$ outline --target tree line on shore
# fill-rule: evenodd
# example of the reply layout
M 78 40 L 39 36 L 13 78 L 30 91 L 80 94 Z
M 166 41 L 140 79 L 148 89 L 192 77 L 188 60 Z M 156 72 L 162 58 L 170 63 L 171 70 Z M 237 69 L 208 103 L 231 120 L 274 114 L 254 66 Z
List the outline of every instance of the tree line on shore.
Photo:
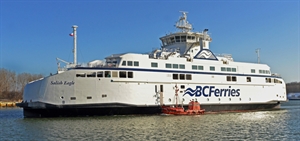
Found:
M 18 74 L 13 71 L 8 70 L 3 68 L 0 68 L 0 100 L 15 101 L 22 100 L 23 96 L 23 93 L 25 85 L 29 82 L 39 79 L 43 77 L 43 75 L 39 74 L 22 73 Z
M 286 85 L 287 93 L 300 93 L 300 82 L 290 82 L 292 83 L 287 83 Z

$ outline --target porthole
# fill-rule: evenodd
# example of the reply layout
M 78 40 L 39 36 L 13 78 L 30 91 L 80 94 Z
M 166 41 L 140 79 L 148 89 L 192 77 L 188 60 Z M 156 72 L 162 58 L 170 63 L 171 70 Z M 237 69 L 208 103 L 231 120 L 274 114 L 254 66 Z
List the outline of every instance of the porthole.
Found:
M 171 98 L 169 98 L 169 102 L 171 102 Z
M 185 101 L 184 97 L 182 100 L 183 101 Z
M 239 98 L 240 101 L 243 99 Z
M 222 99 L 218 98 L 219 101 L 222 101 L 220 100 Z
M 209 98 L 207 98 L 207 101 L 209 101 Z
M 231 101 L 231 98 L 229 98 L 229 101 Z
M 64 99 L 64 97 L 62 96 L 59 98 Z

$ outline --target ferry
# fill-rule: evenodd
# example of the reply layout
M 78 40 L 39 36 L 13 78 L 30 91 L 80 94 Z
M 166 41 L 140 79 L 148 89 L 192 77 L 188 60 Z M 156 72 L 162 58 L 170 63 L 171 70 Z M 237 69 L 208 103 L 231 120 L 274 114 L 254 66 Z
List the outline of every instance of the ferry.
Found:
M 232 55 L 228 54 L 214 54 L 210 48 L 210 43 L 212 39 L 208 33 L 208 28 L 198 32 L 193 30 L 192 26 L 187 19 L 187 12 L 182 12 L 176 24 L 177 31 L 166 35 L 160 38 L 161 42 L 161 47 L 147 54 L 129 53 L 117 54 L 113 54 L 107 57 L 103 60 L 96 60 L 83 64 L 77 64 L 77 30 L 78 26 L 74 25 L 72 35 L 74 39 L 74 62 L 70 63 L 61 59 L 57 58 L 58 64 L 58 70 L 56 74 L 52 74 L 38 80 L 28 83 L 25 87 L 23 95 L 23 102 L 16 104 L 23 109 L 24 117 L 44 117 L 67 116 L 122 115 L 161 114 L 163 106 L 172 106 L 177 98 L 180 105 L 186 108 L 191 101 L 197 101 L 206 112 L 253 110 L 279 108 L 281 102 L 287 101 L 286 92 L 286 86 L 284 80 L 277 74 L 271 72 L 270 68 L 267 64 L 243 62 L 234 61 Z M 178 97 L 175 97 L 174 91 L 178 86 Z M 66 66 L 60 67 L 61 62 L 66 63 Z

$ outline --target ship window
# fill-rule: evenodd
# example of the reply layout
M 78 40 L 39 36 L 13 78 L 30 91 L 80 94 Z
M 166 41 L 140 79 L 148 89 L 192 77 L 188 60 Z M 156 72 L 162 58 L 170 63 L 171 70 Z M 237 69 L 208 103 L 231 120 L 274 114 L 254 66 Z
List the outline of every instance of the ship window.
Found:
M 105 71 L 105 77 L 111 77 L 111 72 L 109 71 Z
M 87 74 L 87 77 L 96 77 L 96 73 L 94 72 L 92 73 Z
M 171 64 L 166 64 L 166 68 L 172 68 Z
M 170 37 L 171 43 L 175 43 L 175 41 L 174 37 Z
M 102 98 L 107 97 L 107 95 L 106 94 L 102 94 Z
M 229 72 L 231 72 L 231 68 L 227 68 L 225 69 Z
M 151 67 L 158 67 L 158 63 L 154 62 L 151 62 Z
M 133 66 L 132 61 L 127 61 L 127 64 L 128 66 L 132 66 L 132 64 Z
M 215 67 L 214 66 L 210 66 L 210 71 L 215 71 Z
M 178 74 L 173 74 L 173 79 L 178 80 Z
M 87 99 L 92 99 L 92 97 L 90 96 L 88 96 Z
M 180 80 L 185 80 L 185 75 L 184 74 L 180 74 Z
M 255 73 L 255 69 L 251 69 L 251 73 Z
M 99 71 L 101 72 L 97 72 L 97 77 L 103 77 L 103 71 Z
M 197 66 L 196 65 L 192 65 L 192 70 L 197 70 Z
M 76 97 L 70 97 L 71 100 L 76 100 Z
M 251 77 L 247 77 L 246 80 L 247 78 L 247 82 L 251 82 Z
M 265 72 L 267 71 L 263 70 L 263 74 L 267 73 Z
M 231 76 L 227 76 L 227 81 L 231 81 Z
M 160 85 L 160 92 L 163 92 L 163 85 Z
M 127 72 L 128 78 L 133 78 L 133 72 Z
M 179 69 L 178 68 L 178 64 L 173 64 L 173 68 Z
M 196 39 L 195 38 L 195 36 L 192 36 L 192 40 Z
M 226 68 L 225 67 L 221 67 L 221 71 L 226 71 Z
M 181 42 L 186 42 L 186 36 L 181 36 Z
M 134 61 L 134 66 L 139 66 L 139 62 L 138 61 Z
M 271 83 L 271 78 L 264 78 L 266 79 L 266 83 Z
M 198 70 L 203 70 L 203 66 L 198 66 Z
M 259 70 L 259 73 L 262 73 L 262 70 Z
M 87 75 L 84 73 L 80 73 L 75 75 L 77 76 L 75 77 L 85 77 Z
M 126 66 L 126 61 L 123 61 L 122 64 L 122 66 Z
M 236 76 L 232 76 L 232 81 L 236 81 L 235 82 L 237 81 L 237 77 Z
M 180 42 L 180 36 L 175 36 L 176 42 Z
M 185 85 L 181 85 L 180 87 L 181 89 L 185 89 Z
M 232 72 L 236 72 L 236 68 L 232 68 Z
M 190 74 L 186 74 L 186 80 L 192 80 L 192 75 Z
M 180 64 L 179 67 L 181 69 L 185 69 L 185 65 L 184 64 Z
M 112 71 L 112 77 L 118 77 L 118 72 L 116 71 Z
M 188 38 L 190 41 L 191 37 L 192 36 L 187 36 L 187 40 Z
M 119 77 L 122 78 L 126 78 L 126 72 L 124 71 L 120 71 L 119 73 Z

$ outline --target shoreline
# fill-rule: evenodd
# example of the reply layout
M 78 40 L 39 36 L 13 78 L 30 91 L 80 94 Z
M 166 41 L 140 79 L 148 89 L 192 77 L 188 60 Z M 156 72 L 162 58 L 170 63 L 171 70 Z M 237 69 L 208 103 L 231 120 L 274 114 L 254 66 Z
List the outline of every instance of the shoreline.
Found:
M 17 107 L 16 104 L 18 102 L 6 102 L 0 101 L 0 108 L 13 107 Z

